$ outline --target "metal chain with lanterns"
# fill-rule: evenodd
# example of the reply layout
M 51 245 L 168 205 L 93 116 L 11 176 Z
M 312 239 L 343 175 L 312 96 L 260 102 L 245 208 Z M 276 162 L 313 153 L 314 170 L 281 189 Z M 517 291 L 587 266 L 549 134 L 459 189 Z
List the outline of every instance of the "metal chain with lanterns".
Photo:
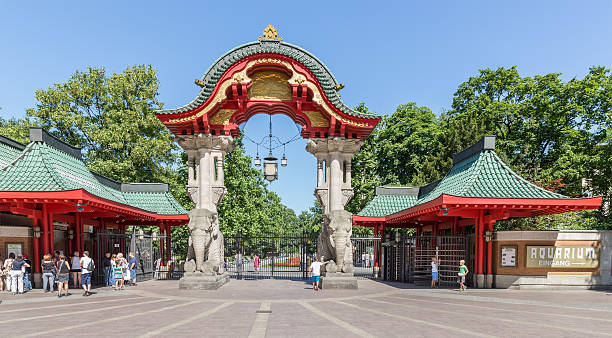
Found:
M 272 134 L 272 116 L 270 113 L 269 126 L 269 134 L 265 136 L 258 142 L 250 138 L 244 132 L 245 124 L 243 128 L 242 133 L 246 139 L 253 143 L 257 146 L 257 153 L 254 162 L 254 166 L 261 167 L 261 160 L 259 156 L 259 147 L 266 149 L 270 152 L 268 154 L 264 159 L 263 173 L 266 180 L 270 182 L 275 181 L 278 177 L 278 159 L 273 154 L 273 150 L 283 147 L 283 154 L 281 160 L 281 167 L 287 167 L 286 149 L 286 145 L 292 142 L 298 141 L 301 137 L 300 134 L 299 127 L 296 123 L 296 128 L 298 129 L 298 133 L 289 140 L 284 142 L 280 140 L 280 138 Z

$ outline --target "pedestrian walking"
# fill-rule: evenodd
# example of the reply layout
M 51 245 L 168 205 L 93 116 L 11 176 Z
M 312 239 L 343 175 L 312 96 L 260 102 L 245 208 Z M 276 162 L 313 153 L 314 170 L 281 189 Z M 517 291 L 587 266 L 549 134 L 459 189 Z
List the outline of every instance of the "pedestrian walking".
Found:
M 319 290 L 321 265 L 322 266 L 328 263 L 326 262 L 321 262 L 321 259 L 317 256 L 316 259 L 310 266 L 309 271 L 311 275 L 312 280 L 313 288 L 315 291 Z
M 24 272 L 23 267 L 29 267 L 29 264 L 26 263 L 22 255 L 20 254 L 12 261 L 10 273 L 12 282 L 11 289 L 14 295 L 17 294 L 22 294 L 24 291 L 24 282 L 23 278 L 24 276 Z
M 122 262 L 118 254 L 113 266 L 113 275 L 115 283 L 114 288 L 116 290 L 123 290 L 124 278 L 123 270 L 122 266 Z
M 24 291 L 28 291 L 32 289 L 31 278 L 31 267 L 32 263 L 29 259 L 27 253 L 23 255 L 24 260 L 27 264 L 27 266 L 23 265 L 25 266 L 21 269 L 24 270 Z
M 127 261 L 124 257 L 122 253 L 118 253 L 117 256 L 117 258 L 120 262 L 120 266 L 122 270 L 122 275 L 123 277 L 122 288 L 124 284 L 125 286 L 126 281 L 129 281 L 130 278 L 128 270 L 128 265 Z
M 431 288 L 435 288 L 437 287 L 438 279 L 438 268 L 440 263 L 438 259 L 436 257 L 432 257 L 431 266 L 431 271 L 432 277 L 431 284 Z
M 466 289 L 465 285 L 465 281 L 466 277 L 469 272 L 464 260 L 460 260 L 460 263 L 458 277 L 458 282 L 460 286 L 459 291 L 463 291 Z
M 366 265 L 366 253 L 364 253 L 366 252 L 362 253 L 361 258 L 362 267 L 364 268 L 368 267 Z
M 72 259 L 71 272 L 72 274 L 73 288 L 77 288 L 77 289 L 81 287 L 82 279 L 81 272 L 82 274 L 82 268 L 80 264 L 80 259 L 79 252 L 75 251 L 73 256 Z
M 45 293 L 54 291 L 54 287 L 55 275 L 56 271 L 57 271 L 55 263 L 52 259 L 50 254 L 46 253 L 43 257 L 43 259 L 41 263 L 42 273 L 43 285 L 43 289 Z
M 111 267 L 110 280 L 112 288 L 113 288 L 114 290 L 115 286 L 114 270 L 116 259 L 117 261 L 117 256 L 116 254 L 112 254 L 111 257 Z
M 69 274 L 71 270 L 69 264 L 66 260 L 65 255 L 60 253 L 58 256 L 59 261 L 57 263 L 56 268 L 57 272 L 58 294 L 57 293 L 58 298 L 62 297 L 62 290 L 65 290 L 65 296 L 70 296 L 69 289 Z
M 82 268 L 81 274 L 82 286 L 84 290 L 83 296 L 91 296 L 91 278 L 94 268 L 95 270 L 95 265 L 93 261 L 89 256 L 89 251 L 84 251 L 79 263 Z
M 105 252 L 105 256 L 102 261 L 104 272 L 104 284 L 105 286 L 109 286 L 114 285 L 111 283 L 112 273 L 112 268 L 111 255 L 108 251 L 106 254 Z
M 136 286 L 136 273 L 138 266 L 138 262 L 133 252 L 129 252 L 129 259 L 128 266 L 130 273 L 131 282 L 131 286 Z
M 15 258 L 15 254 L 11 252 L 10 254 L 9 252 L 9 257 L 5 260 L 3 266 L 2 265 L 3 273 L 5 276 L 6 288 L 8 292 L 12 292 L 12 276 L 10 272 L 11 271 L 12 263 L 13 262 Z
M 258 255 L 256 254 L 255 253 L 254 260 L 254 266 L 255 272 L 259 272 L 260 263 L 260 259 Z

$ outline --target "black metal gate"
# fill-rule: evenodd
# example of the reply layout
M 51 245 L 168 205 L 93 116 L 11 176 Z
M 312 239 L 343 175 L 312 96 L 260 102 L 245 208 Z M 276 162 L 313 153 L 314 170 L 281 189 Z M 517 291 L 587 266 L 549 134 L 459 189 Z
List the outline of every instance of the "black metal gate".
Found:
M 134 252 L 135 256 L 139 263 L 136 273 L 137 277 L 137 281 L 149 280 L 153 278 L 156 271 L 159 267 L 158 263 L 162 258 L 162 250 L 165 246 L 166 237 L 151 233 L 138 233 L 131 235 L 116 233 L 96 233 L 96 240 L 96 270 L 94 276 L 96 285 L 104 285 L 104 279 L 103 258 L 106 253 L 115 254 L 122 253 L 127 260 L 129 252 Z
M 265 279 L 269 278 L 282 279 L 303 279 L 307 277 L 308 268 L 316 251 L 316 242 L 313 238 L 309 238 L 306 233 L 293 235 L 275 235 L 247 236 L 239 232 L 236 236 L 225 237 L 224 250 L 225 266 L 231 278 L 244 279 Z
M 382 266 L 382 276 L 384 280 L 421 284 L 429 284 L 431 280 L 431 263 L 434 256 L 440 263 L 438 270 L 439 281 L 440 285 L 449 286 L 457 286 L 457 277 L 460 260 L 465 260 L 467 266 L 471 268 L 473 256 L 469 253 L 473 252 L 472 235 L 424 236 L 406 237 L 400 234 L 394 241 L 388 240 L 383 244 Z M 473 273 L 469 273 L 466 282 L 471 286 Z
M 353 249 L 353 263 L 355 267 L 355 271 L 354 273 L 356 277 L 367 278 L 373 278 L 374 274 L 375 258 L 375 252 L 379 252 L 379 249 L 381 241 L 380 237 L 353 237 L 351 238 Z

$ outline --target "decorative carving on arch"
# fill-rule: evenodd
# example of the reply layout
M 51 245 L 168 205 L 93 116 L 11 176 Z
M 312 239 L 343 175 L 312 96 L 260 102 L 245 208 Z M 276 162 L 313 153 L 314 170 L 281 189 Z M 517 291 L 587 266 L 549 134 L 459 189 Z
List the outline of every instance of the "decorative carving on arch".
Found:
M 272 46 L 268 52 L 251 54 L 246 50 L 234 61 L 225 67 L 223 73 L 207 73 L 206 78 L 210 76 L 219 77 L 215 82 L 202 82 L 203 86 L 202 92 L 197 99 L 183 108 L 172 110 L 157 115 L 168 128 L 176 135 L 209 134 L 238 136 L 240 132 L 239 125 L 258 113 L 275 114 L 279 113 L 287 115 L 302 126 L 301 135 L 306 138 L 316 138 L 339 137 L 365 139 L 380 120 L 377 116 L 358 113 L 347 108 L 340 100 L 336 92 L 335 79 L 325 77 L 326 68 L 317 70 L 305 56 L 304 52 L 296 47 L 290 47 L 278 41 L 273 42 L 266 40 L 261 42 L 263 46 Z M 280 44 L 286 48 L 295 48 L 296 54 L 281 54 L 272 52 L 277 45 L 269 44 Z

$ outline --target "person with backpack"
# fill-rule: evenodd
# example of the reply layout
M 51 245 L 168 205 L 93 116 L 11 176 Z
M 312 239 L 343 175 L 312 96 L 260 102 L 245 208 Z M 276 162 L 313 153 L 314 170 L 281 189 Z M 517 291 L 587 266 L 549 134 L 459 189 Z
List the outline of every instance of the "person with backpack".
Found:
M 91 296 L 91 278 L 93 271 L 95 267 L 93 260 L 89 256 L 89 252 L 84 250 L 83 255 L 80 259 L 81 273 L 81 283 L 84 290 L 83 296 Z
M 48 253 L 43 256 L 43 259 L 41 265 L 42 269 L 43 289 L 45 293 L 54 291 L 54 282 L 56 270 L 56 266 L 49 253 Z
M 20 253 L 12 263 L 10 272 L 12 283 L 11 291 L 12 289 L 13 294 L 18 294 L 16 293 L 22 294 L 24 290 L 24 282 L 23 278 L 24 276 L 24 272 L 23 267 L 29 267 L 30 265 L 26 263 L 21 254 Z
M 69 280 L 70 266 L 66 259 L 65 255 L 60 253 L 58 257 L 59 261 L 56 264 L 58 288 L 58 298 L 62 297 L 62 289 L 65 289 L 65 296 L 69 296 L 71 294 L 67 291 L 69 290 L 69 285 L 68 287 Z

